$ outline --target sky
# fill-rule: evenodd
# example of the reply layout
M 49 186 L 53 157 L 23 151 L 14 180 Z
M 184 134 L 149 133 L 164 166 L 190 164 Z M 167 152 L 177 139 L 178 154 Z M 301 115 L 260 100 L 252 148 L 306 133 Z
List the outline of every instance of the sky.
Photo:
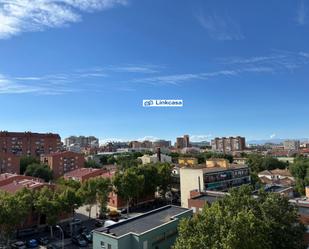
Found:
M 276 138 L 305 138 L 309 136 L 309 0 L 161 0 L 0 0 L 0 130 L 44 132 L 57 132 L 64 138 L 70 135 L 95 135 L 103 141 L 116 140 L 147 139 L 153 140 L 159 138 L 174 140 L 178 136 L 189 133 L 193 141 L 209 140 L 216 136 L 242 135 L 249 140 Z M 184 107 L 166 107 L 146 108 L 142 106 L 143 99 L 183 99 Z

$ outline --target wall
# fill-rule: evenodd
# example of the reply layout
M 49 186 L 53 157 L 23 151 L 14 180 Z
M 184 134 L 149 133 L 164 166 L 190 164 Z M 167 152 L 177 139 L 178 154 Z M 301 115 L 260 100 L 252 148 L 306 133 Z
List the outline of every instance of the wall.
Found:
M 187 208 L 188 206 L 188 200 L 190 197 L 190 191 L 194 190 L 199 189 L 199 184 L 198 177 L 200 177 L 200 186 L 202 191 L 204 188 L 203 170 L 201 169 L 197 169 L 181 168 L 180 171 L 180 180 L 181 200 L 181 206 Z

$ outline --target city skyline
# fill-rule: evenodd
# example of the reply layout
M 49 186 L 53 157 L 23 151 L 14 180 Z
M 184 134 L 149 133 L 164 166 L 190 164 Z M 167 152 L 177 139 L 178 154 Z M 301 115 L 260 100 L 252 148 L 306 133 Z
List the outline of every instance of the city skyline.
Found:
M 309 137 L 308 124 L 308 94 L 309 39 L 308 2 L 302 0 L 281 2 L 277 0 L 268 1 L 267 5 L 259 1 L 250 2 L 239 0 L 237 5 L 226 0 L 219 3 L 212 1 L 158 1 L 124 0 L 46 1 L 42 3 L 37 0 L 29 4 L 27 0 L 13 0 L 9 3 L 0 0 L 0 103 L 2 107 L 0 130 L 17 131 L 50 132 L 59 133 L 63 139 L 71 135 L 93 135 L 102 140 L 166 139 L 173 141 L 184 134 L 189 134 L 192 141 L 208 141 L 217 136 L 244 136 L 248 140 Z M 143 108 L 142 99 L 182 99 L 185 106 L 178 108 Z

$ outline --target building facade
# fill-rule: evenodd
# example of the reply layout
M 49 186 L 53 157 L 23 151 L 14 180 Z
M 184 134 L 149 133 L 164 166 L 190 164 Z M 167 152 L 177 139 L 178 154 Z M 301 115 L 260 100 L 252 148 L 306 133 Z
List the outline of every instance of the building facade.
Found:
M 99 139 L 93 136 L 71 136 L 67 138 L 65 138 L 65 145 L 67 148 L 75 144 L 82 148 L 87 147 L 99 147 Z
M 283 142 L 284 150 L 298 151 L 300 148 L 300 141 L 298 140 L 287 140 Z
M 176 138 L 176 142 L 175 146 L 177 149 L 181 149 L 185 148 L 190 147 L 190 142 L 189 135 L 185 135 L 182 137 L 178 137 Z
M 66 173 L 73 170 L 84 167 L 85 161 L 84 156 L 81 154 L 69 151 L 63 151 L 65 152 L 61 152 L 53 153 L 41 156 L 41 162 L 48 165 L 49 167 L 53 172 L 53 176 L 55 179 L 60 177 L 64 175 Z
M 174 206 L 166 206 L 115 224 L 107 227 L 94 230 L 93 237 L 93 248 L 96 249 L 170 249 L 175 242 L 178 234 L 177 228 L 181 218 L 192 217 L 192 210 Z
M 8 152 L 0 152 L 0 174 L 5 173 L 14 173 L 19 174 L 20 172 L 20 157 Z
M 2 131 L 0 133 L 0 151 L 2 152 L 11 153 L 18 156 L 33 156 L 38 157 L 42 154 L 46 154 L 59 151 L 61 148 L 61 139 L 58 134 L 46 133 L 17 132 L 12 132 Z
M 226 190 L 230 188 L 250 183 L 250 174 L 249 169 L 247 165 L 243 165 L 229 164 L 225 167 L 219 166 L 210 166 L 204 165 L 200 165 L 193 167 L 186 167 L 180 168 L 180 179 L 181 201 L 181 207 L 188 207 L 188 200 L 190 197 L 190 192 L 193 190 L 199 190 L 199 192 L 210 190 Z
M 236 151 L 241 151 L 245 150 L 246 146 L 245 138 L 243 137 L 238 136 L 236 137 L 230 137 L 226 138 L 226 137 L 219 138 L 215 138 L 215 139 L 211 141 L 212 150 L 218 152 L 224 153 L 228 153 Z

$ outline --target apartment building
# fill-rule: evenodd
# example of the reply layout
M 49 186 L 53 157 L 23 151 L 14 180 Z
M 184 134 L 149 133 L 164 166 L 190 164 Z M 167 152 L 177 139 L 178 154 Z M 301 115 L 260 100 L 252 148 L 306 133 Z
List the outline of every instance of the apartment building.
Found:
M 284 150 L 293 151 L 298 151 L 300 148 L 300 141 L 298 140 L 287 140 L 283 142 Z
M 17 175 L 20 171 L 20 157 L 13 154 L 14 153 L 6 152 L 1 152 L 0 150 L 0 174 L 5 173 L 17 173 Z
M 246 142 L 244 137 L 236 136 L 238 137 L 230 137 L 226 138 L 226 137 L 219 138 L 215 138 L 215 139 L 211 141 L 212 150 L 218 152 L 224 153 L 228 153 L 236 151 L 241 151 L 245 150 L 246 146 Z
M 171 141 L 165 140 L 157 140 L 153 142 L 153 148 L 167 148 L 171 147 Z
M 89 147 L 99 147 L 99 139 L 93 136 L 71 136 L 67 138 L 65 138 L 65 146 L 68 148 L 73 145 L 77 145 L 82 148 Z
M 83 155 L 82 154 L 69 151 L 66 151 L 62 152 L 58 152 L 45 155 L 41 155 L 41 162 L 48 165 L 53 172 L 53 176 L 55 179 L 60 177 L 64 175 L 66 173 L 73 170 L 84 167 L 85 160 Z
M 190 191 L 198 189 L 199 191 L 212 190 L 226 190 L 230 188 L 250 183 L 250 176 L 249 169 L 247 165 L 229 164 L 227 160 L 222 159 L 210 160 L 204 165 L 197 165 L 194 167 L 184 167 L 180 168 L 180 179 L 181 201 L 181 207 L 188 207 L 188 202 L 187 202 L 190 197 Z
M 179 222 L 182 218 L 188 218 L 192 216 L 192 210 L 170 205 L 149 212 L 106 227 L 95 229 L 93 235 L 93 248 L 112 249 L 170 249 L 175 242 L 178 234 L 178 229 L 177 229 Z
M 177 149 L 181 149 L 185 148 L 190 147 L 190 142 L 189 135 L 185 135 L 182 137 L 178 137 L 176 138 L 176 142 L 175 146 Z
M 22 156 L 29 155 L 33 156 L 38 157 L 42 154 L 46 154 L 59 151 L 61 148 L 61 139 L 58 134 L 46 133 L 19 132 L 14 132 L 0 131 L 0 152 L 11 153 L 18 156 Z

